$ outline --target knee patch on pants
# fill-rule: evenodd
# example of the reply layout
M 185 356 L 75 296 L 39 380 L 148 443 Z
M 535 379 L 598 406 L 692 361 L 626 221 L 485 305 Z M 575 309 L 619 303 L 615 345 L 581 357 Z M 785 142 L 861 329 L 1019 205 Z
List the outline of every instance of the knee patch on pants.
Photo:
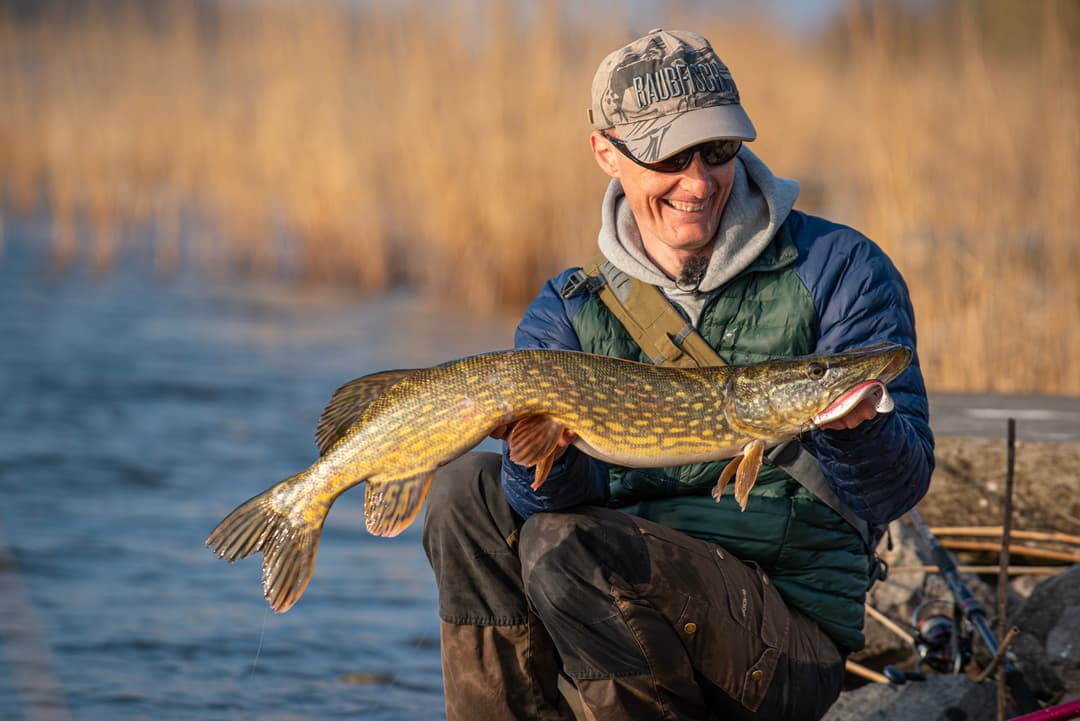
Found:
M 646 673 L 650 666 L 633 631 L 627 623 L 618 601 L 632 595 L 633 585 L 649 580 L 649 562 L 645 546 L 629 517 L 619 512 L 605 509 L 587 508 L 567 513 L 546 513 L 533 515 L 523 526 L 519 545 L 526 594 L 554 640 L 570 677 L 601 678 Z

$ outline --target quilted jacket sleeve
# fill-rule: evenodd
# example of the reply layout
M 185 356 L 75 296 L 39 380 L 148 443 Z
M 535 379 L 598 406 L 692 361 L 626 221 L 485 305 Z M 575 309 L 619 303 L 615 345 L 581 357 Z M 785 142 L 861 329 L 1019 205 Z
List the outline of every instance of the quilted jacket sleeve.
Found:
M 795 214 L 792 231 L 800 250 L 799 274 L 811 293 L 819 319 L 819 334 L 816 352 L 827 354 L 884 341 L 896 342 L 916 350 L 914 316 L 906 284 L 897 269 L 878 246 L 854 230 L 813 217 Z M 910 366 L 887 387 L 895 402 L 895 411 L 864 423 L 852 430 L 814 430 L 813 438 L 823 472 L 839 498 L 864 520 L 880 526 L 903 515 L 925 495 L 934 466 L 934 442 L 928 419 L 928 404 L 917 352 Z
M 502 485 L 505 497 L 513 509 L 525 519 L 537 511 L 558 510 L 582 504 L 601 504 L 606 502 L 609 494 L 606 466 L 571 447 L 554 464 L 545 483 L 536 492 L 530 487 L 534 477 L 533 469 L 520 466 L 509 460 L 507 443 L 503 442 Z M 541 348 L 580 351 L 581 347 L 571 322 L 572 314 L 585 300 L 581 297 L 565 300 L 558 293 L 574 269 L 570 269 L 546 283 L 538 296 L 527 309 L 515 335 L 515 348 Z

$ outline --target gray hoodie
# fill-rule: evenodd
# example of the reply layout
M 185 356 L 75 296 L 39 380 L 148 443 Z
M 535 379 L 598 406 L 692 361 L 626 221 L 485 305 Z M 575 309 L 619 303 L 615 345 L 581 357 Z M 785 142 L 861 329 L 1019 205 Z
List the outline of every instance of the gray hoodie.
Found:
M 685 311 L 696 327 L 709 292 L 722 286 L 748 267 L 768 245 L 794 205 L 799 189 L 797 181 L 776 177 L 764 163 L 744 145 L 737 158 L 734 182 L 717 231 L 716 242 L 704 276 L 696 289 L 684 290 L 677 287 L 675 280 L 668 278 L 648 257 L 644 250 L 639 230 L 625 197 L 621 184 L 616 178 L 611 181 L 602 203 L 602 224 L 599 236 L 599 248 L 614 265 L 632 277 L 661 288 L 665 295 Z

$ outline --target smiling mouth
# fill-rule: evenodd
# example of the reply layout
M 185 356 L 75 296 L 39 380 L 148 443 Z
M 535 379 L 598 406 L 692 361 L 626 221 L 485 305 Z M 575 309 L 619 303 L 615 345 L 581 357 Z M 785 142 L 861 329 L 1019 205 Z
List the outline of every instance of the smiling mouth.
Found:
M 706 206 L 706 204 L 702 202 L 696 203 L 667 199 L 663 201 L 674 209 L 683 212 L 700 212 L 704 210 Z

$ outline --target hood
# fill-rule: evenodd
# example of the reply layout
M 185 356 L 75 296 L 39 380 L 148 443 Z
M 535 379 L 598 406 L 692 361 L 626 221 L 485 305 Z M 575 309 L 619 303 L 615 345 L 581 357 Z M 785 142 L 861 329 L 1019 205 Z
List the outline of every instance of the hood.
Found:
M 790 212 L 798 195 L 799 187 L 797 181 L 776 177 L 764 163 L 744 145 L 737 158 L 734 182 L 717 231 L 715 245 L 703 280 L 695 290 L 681 290 L 646 255 L 638 228 L 625 197 L 621 184 L 616 178 L 611 181 L 602 203 L 602 224 L 598 242 L 600 250 L 619 269 L 633 277 L 661 288 L 667 296 L 687 310 L 695 324 L 707 294 L 727 283 L 752 264 L 769 243 Z

